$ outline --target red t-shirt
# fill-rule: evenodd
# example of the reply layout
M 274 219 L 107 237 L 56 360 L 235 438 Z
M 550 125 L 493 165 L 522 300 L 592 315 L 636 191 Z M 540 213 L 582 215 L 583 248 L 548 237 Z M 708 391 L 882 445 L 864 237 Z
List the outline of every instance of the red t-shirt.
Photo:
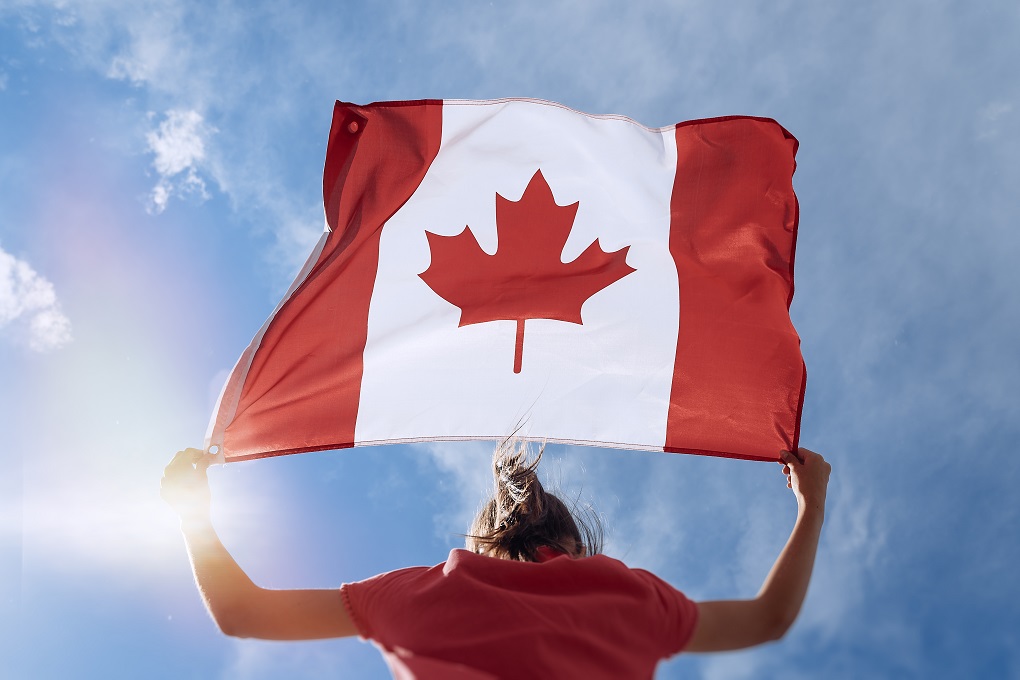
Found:
M 682 593 L 648 571 L 626 567 L 622 562 L 602 555 L 576 559 L 547 550 L 539 563 L 504 560 L 455 549 L 443 565 L 403 569 L 342 586 L 343 601 L 361 636 L 378 644 L 397 680 L 477 680 L 497 678 L 651 678 L 659 660 L 680 652 L 691 638 L 697 619 L 697 606 Z

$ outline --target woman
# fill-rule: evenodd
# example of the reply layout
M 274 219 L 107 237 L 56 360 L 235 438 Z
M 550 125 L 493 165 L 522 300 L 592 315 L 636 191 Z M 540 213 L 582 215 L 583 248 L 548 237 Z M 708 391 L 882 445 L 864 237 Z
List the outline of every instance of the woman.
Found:
M 178 452 L 165 471 L 160 494 L 178 512 L 198 588 L 212 617 L 225 635 L 278 640 L 299 640 L 359 636 L 376 642 L 397 678 L 466 679 L 535 677 L 568 678 L 649 678 L 659 660 L 680 652 L 712 652 L 742 649 L 781 638 L 794 622 L 807 592 L 822 524 L 830 466 L 820 455 L 803 448 L 795 455 L 782 451 L 783 471 L 799 505 L 793 531 L 755 599 L 693 602 L 658 577 L 598 553 L 600 533 L 582 522 L 580 527 L 561 500 L 544 490 L 535 473 L 539 458 L 529 462 L 525 450 L 506 440 L 494 455 L 495 492 L 475 521 L 467 540 L 468 550 L 454 550 L 447 561 L 434 567 L 412 567 L 343 586 L 340 590 L 267 590 L 255 585 L 227 552 L 211 525 L 206 470 L 213 457 L 193 448 Z

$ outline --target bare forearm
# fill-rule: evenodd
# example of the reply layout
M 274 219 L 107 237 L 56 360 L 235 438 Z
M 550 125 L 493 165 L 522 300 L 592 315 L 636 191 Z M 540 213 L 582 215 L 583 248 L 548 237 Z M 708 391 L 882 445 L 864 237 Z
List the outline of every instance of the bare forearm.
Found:
M 259 589 L 251 580 L 225 548 L 215 531 L 208 515 L 182 519 L 181 525 L 196 583 L 207 608 L 221 630 L 229 635 L 234 633 L 235 622 L 243 617 L 243 609 Z
M 208 610 L 223 633 L 231 636 L 278 640 L 306 640 L 355 636 L 358 631 L 343 605 L 339 589 L 313 590 L 268 590 L 255 585 L 225 548 L 207 518 L 199 520 L 183 520 L 182 526 L 196 582 Z
M 205 470 L 215 457 L 197 449 L 190 448 L 178 452 L 164 470 L 160 494 L 178 514 L 197 586 L 208 610 L 222 631 L 231 636 L 281 640 L 303 640 L 353 636 L 359 632 L 345 609 L 339 589 L 313 590 L 268 590 L 256 586 L 228 552 L 215 532 L 210 519 L 210 494 Z
M 812 573 L 824 516 L 824 500 L 820 503 L 801 505 L 793 531 L 758 593 L 757 599 L 768 613 L 779 635 L 783 634 L 792 624 L 799 613 L 806 596 Z
M 784 635 L 799 614 L 810 582 L 822 527 L 830 466 L 818 453 L 800 447 L 798 457 L 787 451 L 780 452 L 789 488 L 794 489 L 798 504 L 798 517 L 788 540 L 755 598 L 742 600 L 699 602 L 699 621 L 686 650 L 696 652 L 710 652 L 740 649 L 779 639 Z

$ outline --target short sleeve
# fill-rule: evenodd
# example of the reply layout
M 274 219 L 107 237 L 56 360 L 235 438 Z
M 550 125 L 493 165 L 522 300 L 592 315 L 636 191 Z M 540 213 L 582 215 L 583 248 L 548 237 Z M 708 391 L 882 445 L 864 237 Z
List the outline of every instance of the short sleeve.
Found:
M 412 567 L 379 575 L 362 581 L 343 584 L 340 589 L 343 603 L 361 638 L 384 642 L 381 631 L 389 630 L 389 622 L 406 613 L 406 603 L 408 596 L 416 590 L 420 577 L 430 570 L 426 567 Z
M 652 587 L 657 595 L 660 608 L 663 658 L 675 655 L 684 649 L 693 635 L 698 619 L 698 609 L 697 604 L 671 585 L 652 573 L 641 569 L 632 569 L 634 573 Z
M 360 609 L 356 603 L 358 598 L 356 594 L 352 594 L 352 590 L 357 590 L 357 584 L 343 584 L 340 589 L 342 601 L 348 615 L 354 624 L 358 632 L 359 636 L 363 639 L 371 639 L 371 632 L 363 620 L 360 613 Z

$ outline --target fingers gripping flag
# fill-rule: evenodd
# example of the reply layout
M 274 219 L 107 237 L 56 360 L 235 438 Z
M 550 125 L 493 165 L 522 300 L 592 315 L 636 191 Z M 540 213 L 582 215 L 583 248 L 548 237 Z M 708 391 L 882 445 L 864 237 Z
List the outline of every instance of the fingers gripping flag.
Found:
M 384 443 L 502 437 L 525 419 L 529 438 L 557 442 L 776 460 L 781 449 L 796 449 L 806 376 L 798 337 L 789 319 L 798 210 L 792 185 L 797 141 L 773 120 L 729 116 L 651 129 L 620 116 L 591 116 L 548 102 L 531 100 L 336 103 L 322 182 L 327 228 L 288 293 L 239 359 L 223 390 L 206 439 L 230 460 Z

